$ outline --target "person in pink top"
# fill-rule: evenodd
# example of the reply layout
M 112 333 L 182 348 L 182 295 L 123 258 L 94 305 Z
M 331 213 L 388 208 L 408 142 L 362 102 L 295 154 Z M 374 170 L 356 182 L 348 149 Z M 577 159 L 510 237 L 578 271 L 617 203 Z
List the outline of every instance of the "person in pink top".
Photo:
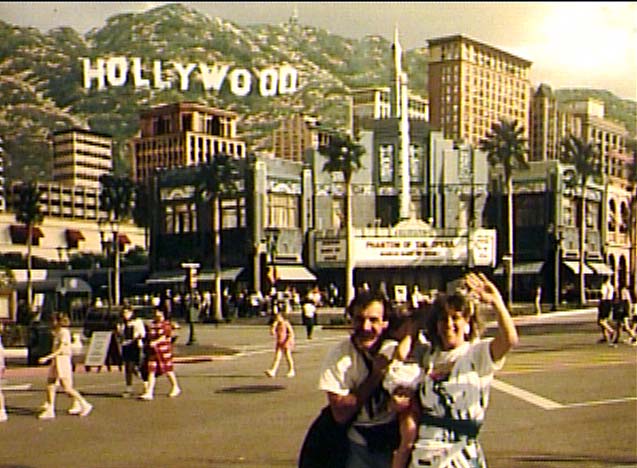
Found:
M 280 312 L 275 315 L 274 321 L 271 327 L 270 334 L 275 337 L 275 356 L 271 368 L 264 372 L 270 377 L 275 377 L 282 355 L 285 354 L 289 369 L 286 377 L 295 377 L 294 362 L 292 356 L 292 352 L 295 340 L 294 331 L 290 322 L 285 316 L 283 312 Z

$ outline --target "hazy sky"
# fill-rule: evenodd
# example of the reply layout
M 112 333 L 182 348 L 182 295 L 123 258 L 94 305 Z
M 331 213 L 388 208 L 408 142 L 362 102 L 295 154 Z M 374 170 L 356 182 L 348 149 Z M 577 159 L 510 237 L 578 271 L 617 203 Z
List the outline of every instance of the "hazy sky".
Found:
M 392 39 L 394 27 L 398 26 L 403 48 L 425 47 L 427 39 L 453 34 L 462 34 L 532 61 L 531 79 L 534 86 L 544 82 L 554 88 L 569 87 L 590 87 L 609 90 L 620 97 L 637 101 L 637 2 L 373 2 L 180 2 L 213 17 L 217 16 L 240 24 L 283 23 L 297 10 L 300 24 L 317 26 L 344 37 L 359 38 L 371 33 Z M 32 26 L 45 31 L 58 26 L 70 26 L 82 33 L 105 24 L 107 18 L 115 14 L 141 12 L 168 2 L 0 2 L 0 19 L 19 26 Z

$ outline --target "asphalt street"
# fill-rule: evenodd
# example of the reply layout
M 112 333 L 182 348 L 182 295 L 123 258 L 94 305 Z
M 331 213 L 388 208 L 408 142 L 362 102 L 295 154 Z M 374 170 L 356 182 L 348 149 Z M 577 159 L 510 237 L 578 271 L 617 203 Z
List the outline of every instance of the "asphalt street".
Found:
M 121 398 L 125 379 L 118 369 L 85 372 L 80 366 L 75 376 L 76 387 L 96 406 L 86 419 L 65 414 L 71 402 L 63 393 L 58 395 L 57 418 L 43 422 L 36 417 L 44 397 L 46 367 L 10 366 L 5 385 L 16 390 L 5 390 L 9 420 L 0 424 L 0 467 L 293 467 L 307 427 L 325 403 L 325 396 L 316 388 L 318 367 L 329 346 L 348 335 L 345 329 L 317 329 L 313 340 L 306 340 L 303 327 L 296 326 L 297 346 L 294 355 L 297 365 L 297 377 L 285 378 L 285 362 L 274 380 L 264 374 L 272 359 L 273 343 L 265 325 L 197 325 L 197 343 L 176 367 L 183 393 L 177 399 L 168 399 L 169 384 L 166 378 L 159 379 L 155 400 L 149 402 Z M 637 467 L 637 348 L 621 344 L 615 348 L 598 344 L 593 312 L 517 318 L 522 342 L 508 357 L 504 368 L 495 378 L 488 415 L 480 436 L 491 468 L 608 468 Z M 230 351 L 219 356 L 206 352 L 213 348 L 224 348 Z M 191 359 L 199 345 L 201 359 Z M 136 390 L 142 391 L 138 380 Z

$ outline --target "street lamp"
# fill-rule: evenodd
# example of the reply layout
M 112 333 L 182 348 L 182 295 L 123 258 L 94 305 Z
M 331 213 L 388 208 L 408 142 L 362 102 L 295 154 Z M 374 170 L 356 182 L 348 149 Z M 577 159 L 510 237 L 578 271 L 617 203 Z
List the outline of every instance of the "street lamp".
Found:
M 197 287 L 197 271 L 200 267 L 200 263 L 181 263 L 181 267 L 185 269 L 187 273 L 187 285 L 190 297 L 190 303 L 188 306 L 187 315 L 186 317 L 189 324 L 189 337 L 187 345 L 191 345 L 196 344 L 196 341 L 194 324 L 198 317 L 198 312 L 199 312 L 195 306 L 194 297 L 194 292 Z
M 118 220 L 108 220 L 101 217 L 98 221 L 98 225 L 102 250 L 108 257 L 112 251 L 114 256 L 113 261 L 114 274 L 113 287 L 111 287 L 111 276 L 110 267 L 108 270 L 108 291 L 109 304 L 119 305 L 120 301 L 120 252 L 119 235 L 120 225 Z M 105 239 L 106 230 L 108 227 L 112 237 L 109 241 Z
M 274 285 L 276 281 L 275 261 L 277 253 L 277 247 L 278 239 L 280 235 L 280 229 L 272 227 L 265 229 L 266 238 L 267 246 L 267 260 L 269 268 L 268 273 L 272 274 L 271 280 Z
M 562 233 L 558 226 L 557 229 L 553 224 L 549 224 L 548 230 L 554 253 L 554 301 L 551 310 L 554 311 L 558 310 L 560 299 L 560 272 L 562 244 Z

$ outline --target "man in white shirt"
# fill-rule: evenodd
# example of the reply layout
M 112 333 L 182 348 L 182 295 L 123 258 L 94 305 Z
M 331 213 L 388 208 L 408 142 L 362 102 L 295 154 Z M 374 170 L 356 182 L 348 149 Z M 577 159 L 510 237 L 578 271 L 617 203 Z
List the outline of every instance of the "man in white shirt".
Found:
M 601 287 L 601 297 L 598 306 L 598 314 L 597 321 L 602 333 L 602 338 L 597 342 L 601 343 L 611 343 L 614 331 L 610 324 L 609 325 L 610 316 L 614 294 L 614 287 L 609 276 L 607 276 Z

